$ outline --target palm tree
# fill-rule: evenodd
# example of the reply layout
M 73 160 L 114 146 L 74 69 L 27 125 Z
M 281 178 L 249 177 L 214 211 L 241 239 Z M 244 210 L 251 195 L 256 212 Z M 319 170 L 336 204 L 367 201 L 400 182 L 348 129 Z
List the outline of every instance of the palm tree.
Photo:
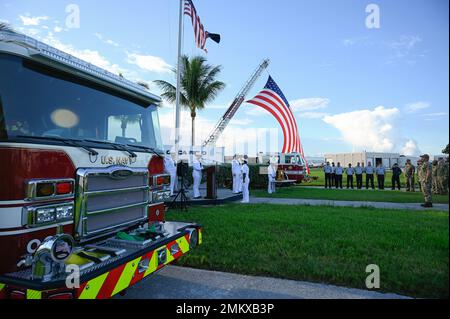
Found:
M 225 87 L 225 83 L 215 80 L 222 68 L 221 66 L 212 66 L 206 63 L 206 59 L 201 56 L 197 56 L 190 58 L 183 55 L 181 62 L 182 71 L 181 75 L 180 104 L 191 112 L 192 126 L 191 145 L 195 146 L 195 120 L 198 110 L 205 108 L 205 104 L 213 101 L 221 90 Z M 163 90 L 162 97 L 172 104 L 176 101 L 176 87 L 170 83 L 162 80 L 155 81 L 155 83 Z M 176 74 L 178 70 L 174 69 L 173 72 Z
M 132 124 L 139 123 L 139 124 L 142 128 L 141 120 L 141 116 L 139 115 L 119 115 L 113 117 L 121 122 L 122 136 L 122 137 L 126 137 L 126 131 L 128 124 Z

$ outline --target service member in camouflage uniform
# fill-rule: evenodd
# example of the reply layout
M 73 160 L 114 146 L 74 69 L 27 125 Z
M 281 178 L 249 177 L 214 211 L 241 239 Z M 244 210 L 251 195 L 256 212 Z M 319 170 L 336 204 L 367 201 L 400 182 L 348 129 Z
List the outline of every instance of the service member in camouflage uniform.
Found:
M 421 173 L 420 168 L 422 164 L 422 160 L 420 158 L 417 162 L 417 168 L 418 184 L 419 192 L 422 192 L 421 179 L 421 175 L 420 175 Z
M 422 160 L 422 164 L 420 165 L 419 172 L 419 177 L 422 189 L 422 192 L 424 196 L 425 203 L 420 206 L 427 207 L 433 207 L 432 202 L 432 183 L 433 179 L 432 174 L 432 165 L 429 161 L 429 154 L 425 154 L 421 156 Z
M 445 159 L 441 159 L 438 163 L 437 173 L 439 194 L 443 195 L 447 195 L 448 193 L 449 169 L 448 157 Z
M 433 160 L 432 163 L 432 193 L 435 194 L 439 194 L 438 176 L 438 162 L 437 160 Z
M 406 191 L 410 192 L 408 191 L 414 192 L 415 190 L 415 184 L 414 186 L 415 180 L 415 166 L 413 165 L 412 164 L 410 159 L 407 159 L 404 171 L 405 171 L 406 185 Z

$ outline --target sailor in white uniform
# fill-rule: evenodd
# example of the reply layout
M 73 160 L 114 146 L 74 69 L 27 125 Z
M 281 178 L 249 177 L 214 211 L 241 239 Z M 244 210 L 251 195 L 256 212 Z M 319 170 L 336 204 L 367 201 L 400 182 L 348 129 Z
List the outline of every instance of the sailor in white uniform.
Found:
M 233 193 L 235 193 L 236 194 L 241 192 L 241 186 L 242 178 L 241 165 L 238 159 L 237 160 L 237 155 L 235 155 L 233 156 L 232 165 L 233 187 Z
M 199 188 L 201 183 L 203 166 L 202 167 L 201 158 L 201 153 L 196 153 L 193 162 L 193 187 L 194 199 L 198 199 L 201 198 L 200 192 Z
M 175 153 L 171 151 L 170 156 L 165 156 L 164 159 L 164 163 L 165 173 L 170 175 L 170 195 L 173 196 L 175 195 L 175 191 L 177 178 L 177 171 L 174 159 Z
M 276 181 L 277 169 L 277 165 L 278 161 L 274 158 L 273 157 L 270 161 L 268 168 L 268 193 L 271 194 L 276 192 Z
M 242 166 L 242 185 L 243 201 L 242 199 L 241 203 L 249 203 L 249 185 L 250 181 L 249 174 L 249 168 L 247 158 L 244 157 L 244 163 Z

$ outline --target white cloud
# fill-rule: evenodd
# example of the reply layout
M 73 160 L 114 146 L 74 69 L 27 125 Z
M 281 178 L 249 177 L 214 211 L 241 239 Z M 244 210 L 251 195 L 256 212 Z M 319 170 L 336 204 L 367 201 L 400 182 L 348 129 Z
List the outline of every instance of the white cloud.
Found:
M 227 104 L 218 104 L 208 105 L 207 104 L 206 109 L 221 110 L 225 110 L 228 109 L 231 104 L 231 103 Z
M 58 33 L 63 31 L 63 28 L 59 27 L 60 26 L 55 26 L 53 30 L 54 32 Z
M 418 36 L 414 35 L 402 35 L 399 39 L 387 43 L 387 47 L 391 50 L 391 54 L 387 62 L 389 64 L 402 61 L 408 64 L 413 65 L 420 59 L 426 57 L 426 51 L 419 51 L 418 44 L 422 42 L 422 38 Z
M 446 112 L 438 112 L 434 113 L 429 113 L 423 115 L 426 117 L 443 117 L 448 116 L 448 113 Z
M 404 149 L 410 151 L 413 147 L 409 139 L 402 138 L 398 120 L 400 113 L 399 109 L 395 108 L 386 108 L 381 105 L 372 110 L 368 109 L 349 112 L 325 117 L 324 122 L 333 126 L 340 131 L 342 137 L 345 142 L 353 146 L 355 150 L 379 151 L 380 152 L 399 152 Z
M 405 111 L 409 113 L 414 113 L 424 109 L 426 109 L 431 107 L 431 103 L 422 101 L 418 101 L 420 102 L 416 102 L 408 104 L 405 107 Z
M 405 144 L 400 150 L 401 154 L 407 156 L 417 156 L 421 153 L 416 141 L 410 139 L 408 140 L 407 140 Z
M 448 119 L 448 113 L 446 112 L 438 112 L 434 113 L 429 113 L 421 115 L 424 119 L 426 121 L 434 121 L 439 120 L 439 119 L 444 117 Z
M 150 55 L 141 55 L 134 53 L 127 53 L 128 57 L 127 63 L 136 65 L 140 68 L 147 71 L 158 73 L 170 73 L 172 69 L 172 66 L 165 62 L 162 58 Z
M 307 98 L 294 100 L 289 102 L 290 106 L 292 107 L 293 111 L 310 111 L 320 109 L 327 108 L 330 101 L 330 100 L 326 98 L 316 97 L 314 98 Z
M 253 120 L 249 119 L 233 119 L 230 121 L 230 125 L 245 126 L 249 125 L 249 124 L 253 123 Z
M 19 17 L 21 20 L 23 25 L 26 26 L 36 26 L 40 25 L 41 21 L 44 21 L 49 19 L 49 17 L 47 16 L 39 16 L 33 17 L 20 15 Z
M 297 113 L 296 116 L 297 118 L 312 119 L 322 119 L 328 115 L 329 115 L 328 113 L 320 112 L 300 112 L 302 113 Z
M 94 36 L 104 43 L 110 45 L 117 47 L 120 45 L 116 42 L 110 39 L 106 39 L 99 33 L 94 33 Z
M 418 43 L 422 42 L 422 38 L 412 35 L 402 35 L 399 40 L 391 41 L 393 42 L 388 43 L 389 47 L 395 50 L 400 51 L 409 51 L 415 48 Z
M 369 42 L 369 37 L 353 37 L 351 38 L 347 38 L 343 40 L 342 39 L 342 44 L 346 47 L 350 47 L 360 45 L 367 46 L 373 44 L 370 40 Z
M 248 108 L 245 110 L 245 114 L 252 117 L 258 117 L 268 115 L 270 115 L 271 114 L 267 111 L 259 107 L 251 105 L 252 106 L 245 106 Z

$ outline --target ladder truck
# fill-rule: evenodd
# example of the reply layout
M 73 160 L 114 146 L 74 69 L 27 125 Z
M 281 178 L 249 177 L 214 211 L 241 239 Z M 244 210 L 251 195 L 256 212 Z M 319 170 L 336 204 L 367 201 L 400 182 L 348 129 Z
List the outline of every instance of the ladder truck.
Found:
M 264 59 L 254 72 L 248 81 L 244 85 L 236 96 L 231 105 L 224 114 L 214 128 L 212 132 L 207 139 L 203 142 L 202 146 L 205 147 L 214 146 L 225 129 L 237 111 L 244 101 L 246 96 L 262 73 L 267 68 L 270 63 L 270 59 Z

